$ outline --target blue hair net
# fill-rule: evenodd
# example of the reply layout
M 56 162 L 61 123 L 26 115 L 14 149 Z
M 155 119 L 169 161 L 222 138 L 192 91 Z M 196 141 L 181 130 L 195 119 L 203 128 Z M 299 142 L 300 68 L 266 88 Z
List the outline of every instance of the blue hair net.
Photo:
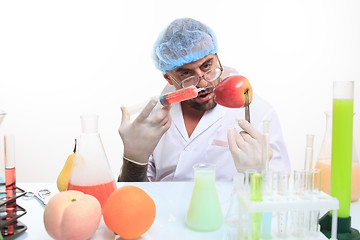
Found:
M 159 35 L 158 39 L 155 43 L 153 53 L 153 59 L 156 66 L 163 74 L 185 64 L 196 61 L 210 54 L 217 53 L 217 43 L 215 34 L 208 26 L 196 20 L 189 18 L 181 18 L 175 20 Z

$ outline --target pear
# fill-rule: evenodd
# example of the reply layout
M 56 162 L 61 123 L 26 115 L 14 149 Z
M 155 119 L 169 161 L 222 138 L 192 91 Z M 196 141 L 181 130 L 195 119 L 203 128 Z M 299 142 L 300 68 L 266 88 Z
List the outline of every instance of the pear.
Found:
M 68 186 L 70 176 L 76 151 L 77 141 L 75 138 L 75 146 L 72 154 L 68 156 L 64 166 L 57 179 L 57 187 L 60 192 L 66 191 Z

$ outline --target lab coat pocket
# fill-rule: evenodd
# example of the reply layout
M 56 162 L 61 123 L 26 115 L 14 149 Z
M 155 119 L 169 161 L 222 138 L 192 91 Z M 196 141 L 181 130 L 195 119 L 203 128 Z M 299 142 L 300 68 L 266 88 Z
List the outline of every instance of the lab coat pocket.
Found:
M 208 148 L 206 152 L 206 160 L 210 162 L 214 162 L 218 160 L 216 159 L 222 158 L 225 154 L 226 156 L 226 152 L 229 152 L 227 136 L 227 132 L 225 128 L 224 129 L 223 124 L 221 124 L 214 134 L 208 141 Z
M 229 153 L 231 157 L 228 145 L 227 139 L 217 139 L 213 138 L 215 139 L 210 139 L 206 153 L 206 160 L 209 162 L 215 163 L 221 159 L 224 159 Z

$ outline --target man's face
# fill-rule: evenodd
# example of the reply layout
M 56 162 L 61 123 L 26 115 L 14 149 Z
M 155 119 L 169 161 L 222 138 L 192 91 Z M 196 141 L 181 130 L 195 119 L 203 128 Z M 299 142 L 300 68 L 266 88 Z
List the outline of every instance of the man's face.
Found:
M 196 87 L 199 88 L 203 88 L 208 87 L 207 89 L 200 92 L 199 93 L 198 97 L 188 100 L 185 102 L 195 109 L 199 111 L 206 111 L 211 109 L 215 107 L 216 103 L 214 100 L 215 95 L 214 95 L 212 86 L 215 87 L 221 80 L 221 75 L 215 80 L 211 82 L 206 81 L 203 77 L 205 73 L 212 69 L 219 67 L 219 62 L 217 56 L 214 54 L 210 54 L 199 60 L 189 63 L 174 69 L 165 74 L 164 76 L 170 84 L 175 86 L 176 89 L 181 89 L 182 87 L 178 85 L 185 79 L 194 76 L 197 78 L 201 78 Z M 173 79 L 175 77 L 176 81 Z

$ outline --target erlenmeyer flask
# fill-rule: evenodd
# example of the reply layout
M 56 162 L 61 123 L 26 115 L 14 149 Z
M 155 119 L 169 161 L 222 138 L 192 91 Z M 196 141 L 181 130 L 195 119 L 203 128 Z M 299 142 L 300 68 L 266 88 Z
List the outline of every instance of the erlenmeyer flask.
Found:
M 98 115 L 92 114 L 87 115 L 82 115 L 81 118 L 82 132 L 80 136 L 74 161 L 67 190 L 76 190 L 92 195 L 98 199 L 102 207 L 103 207 L 108 197 L 116 188 L 116 184 L 112 176 L 109 165 L 98 130 Z
M 332 114 L 329 110 L 325 112 L 326 120 L 326 128 L 324 138 L 322 142 L 315 168 L 321 170 L 321 191 L 326 192 L 324 193 L 330 194 L 331 172 L 331 156 L 332 134 Z M 351 201 L 353 202 L 359 199 L 360 195 L 360 167 L 359 160 L 357 154 L 355 142 L 353 138 L 352 159 L 352 169 L 351 192 Z
M 222 213 L 216 190 L 215 185 L 215 165 L 205 163 L 201 163 L 194 165 L 194 186 L 191 199 L 190 205 L 187 214 L 186 219 L 186 223 L 188 227 L 194 230 L 199 231 L 212 231 L 218 229 L 222 225 L 223 219 Z

